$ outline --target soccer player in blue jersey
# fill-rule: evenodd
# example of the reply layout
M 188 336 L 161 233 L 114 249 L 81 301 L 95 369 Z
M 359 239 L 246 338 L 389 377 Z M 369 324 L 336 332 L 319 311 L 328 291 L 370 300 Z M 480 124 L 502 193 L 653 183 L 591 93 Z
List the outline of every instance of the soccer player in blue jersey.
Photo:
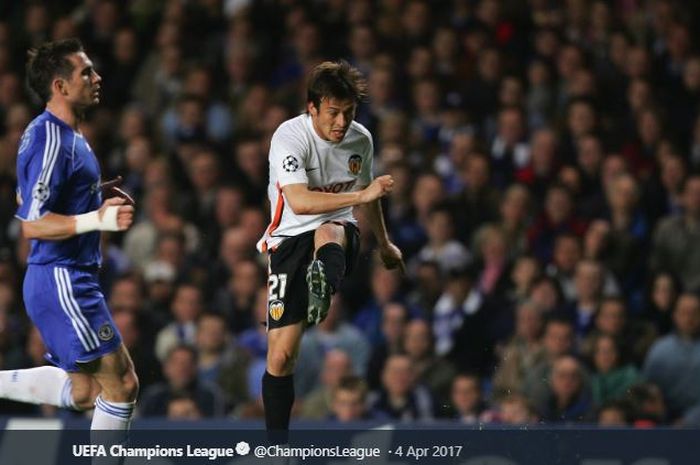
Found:
M 40 332 L 48 350 L 47 359 L 55 365 L 21 370 L 0 371 L 0 397 L 19 401 L 80 409 L 95 408 L 92 423 L 92 430 L 128 430 L 138 390 L 138 383 L 133 364 L 110 315 L 98 283 L 100 231 L 124 231 L 132 225 L 134 209 L 128 196 L 102 199 L 99 162 L 78 127 L 85 109 L 99 103 L 101 78 L 77 39 L 68 39 L 45 44 L 30 53 L 27 71 L 29 85 L 46 103 L 45 111 L 33 120 L 22 135 L 17 157 L 17 217 L 21 220 L 22 234 L 32 242 L 23 289 L 25 304 L 29 316 Z

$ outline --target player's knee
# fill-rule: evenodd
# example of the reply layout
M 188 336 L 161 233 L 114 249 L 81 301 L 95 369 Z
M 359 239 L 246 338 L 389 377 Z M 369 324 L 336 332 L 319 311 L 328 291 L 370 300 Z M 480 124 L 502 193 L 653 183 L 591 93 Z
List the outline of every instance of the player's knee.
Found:
M 95 404 L 95 395 L 88 389 L 82 389 L 76 391 L 74 388 L 72 398 L 73 396 L 73 405 L 79 410 L 87 410 L 92 408 Z
M 100 390 L 93 390 L 89 384 L 88 385 L 76 387 L 74 384 L 71 394 L 73 405 L 79 410 L 86 410 L 90 409 L 94 407 L 95 399 Z
M 344 239 L 344 230 L 342 226 L 335 224 L 331 223 L 327 223 L 320 226 L 315 232 L 314 236 L 316 247 L 317 249 L 324 244 L 331 242 L 342 243 Z
M 291 352 L 280 350 L 268 354 L 267 362 L 268 364 L 267 368 L 269 373 L 274 376 L 285 376 L 289 374 L 293 371 L 295 360 L 294 356 Z
M 115 379 L 110 382 L 104 384 L 102 395 L 105 400 L 116 402 L 132 402 L 136 400 L 138 394 L 139 386 L 138 378 L 133 370 L 128 370 L 126 373 Z

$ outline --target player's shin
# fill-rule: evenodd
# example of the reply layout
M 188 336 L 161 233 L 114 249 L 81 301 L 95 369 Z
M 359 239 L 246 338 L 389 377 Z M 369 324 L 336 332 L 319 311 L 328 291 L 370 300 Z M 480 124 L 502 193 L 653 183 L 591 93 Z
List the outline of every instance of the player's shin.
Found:
M 268 431 L 271 442 L 280 444 L 287 442 L 287 433 L 289 426 L 291 411 L 295 396 L 293 379 L 293 375 L 281 376 L 273 376 L 266 371 L 262 380 L 262 394 L 265 412 L 266 428 Z
M 316 258 L 323 262 L 327 281 L 330 286 L 332 293 L 336 292 L 341 282 L 346 270 L 346 263 L 345 252 L 339 244 L 331 242 L 320 247 L 316 253 Z

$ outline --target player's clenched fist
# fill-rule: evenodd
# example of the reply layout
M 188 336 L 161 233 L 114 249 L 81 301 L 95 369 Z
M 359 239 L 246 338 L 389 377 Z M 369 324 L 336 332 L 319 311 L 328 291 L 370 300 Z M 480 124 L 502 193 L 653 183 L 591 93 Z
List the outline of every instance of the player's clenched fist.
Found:
M 133 224 L 134 206 L 128 205 L 125 199 L 118 197 L 113 197 L 104 201 L 104 202 L 99 211 L 99 217 L 102 222 L 107 221 L 107 217 L 116 213 L 116 220 L 117 230 L 122 231 L 127 229 Z
M 362 191 L 362 199 L 363 203 L 367 203 L 382 197 L 393 190 L 394 182 L 393 178 L 389 175 L 383 175 L 374 179 L 371 184 Z

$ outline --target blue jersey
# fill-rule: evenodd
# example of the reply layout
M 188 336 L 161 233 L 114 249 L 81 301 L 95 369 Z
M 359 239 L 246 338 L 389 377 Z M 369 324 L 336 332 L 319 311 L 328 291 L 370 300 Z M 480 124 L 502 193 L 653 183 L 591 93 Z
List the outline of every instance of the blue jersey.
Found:
M 17 158 L 17 174 L 18 182 L 17 195 L 19 206 L 15 216 L 24 221 L 31 221 L 39 219 L 49 212 L 64 215 L 76 215 L 96 210 L 101 206 L 100 173 L 99 163 L 84 137 L 47 110 L 30 123 L 22 136 Z M 32 240 L 28 264 L 48 264 L 76 267 L 94 267 L 99 265 L 101 260 L 99 245 L 100 232 L 89 232 L 58 241 L 44 240 Z

